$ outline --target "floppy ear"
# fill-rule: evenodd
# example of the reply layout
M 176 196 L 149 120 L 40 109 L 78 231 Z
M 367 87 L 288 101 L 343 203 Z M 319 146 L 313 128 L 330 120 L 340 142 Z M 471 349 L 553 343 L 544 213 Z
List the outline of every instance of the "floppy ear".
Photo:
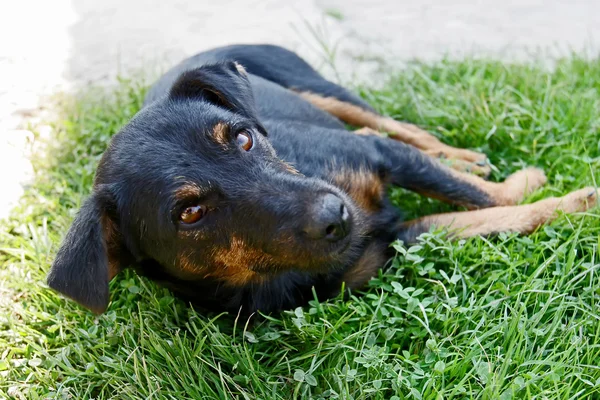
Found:
M 225 108 L 250 118 L 256 119 L 257 114 L 252 89 L 245 69 L 236 62 L 229 61 L 220 63 L 205 65 L 182 73 L 170 89 L 170 97 L 174 99 L 186 99 L 193 98 L 202 99 L 220 107 Z
M 95 193 L 84 203 L 69 230 L 58 252 L 47 279 L 47 283 L 51 288 L 76 301 L 83 306 L 99 314 L 106 310 L 109 300 L 109 281 L 123 268 L 126 257 L 123 243 L 114 223 L 101 203 L 99 196 Z

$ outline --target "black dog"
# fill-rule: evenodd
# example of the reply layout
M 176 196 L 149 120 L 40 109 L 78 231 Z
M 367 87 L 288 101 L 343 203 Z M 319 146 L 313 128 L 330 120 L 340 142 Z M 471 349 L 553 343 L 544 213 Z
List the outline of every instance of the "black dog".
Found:
M 595 203 L 595 191 L 589 187 L 560 198 L 546 199 L 530 205 L 515 206 L 526 194 L 545 183 L 544 173 L 536 169 L 520 170 L 502 183 L 492 183 L 464 171 L 486 175 L 489 171 L 485 155 L 444 145 L 433 136 L 413 126 L 381 116 L 364 101 L 343 88 L 324 79 L 296 54 L 276 46 L 238 46 L 212 50 L 188 59 L 161 78 L 147 95 L 145 107 L 113 138 L 98 167 L 92 195 L 82 207 L 58 253 L 47 281 L 50 286 L 96 312 L 104 312 L 109 302 L 108 283 L 123 267 L 132 266 L 140 273 L 167 286 L 180 295 L 208 309 L 251 312 L 258 309 L 265 312 L 295 307 L 311 300 L 313 287 L 321 300 L 338 294 L 344 283 L 350 290 L 362 286 L 390 258 L 389 244 L 397 238 L 410 243 L 432 227 L 452 228 L 454 237 L 492 234 L 503 231 L 526 233 L 554 217 L 557 207 L 567 212 L 582 210 Z M 385 197 L 387 185 L 397 185 L 431 197 L 478 210 L 436 215 L 404 223 Z M 433 157 L 442 157 L 453 163 L 449 169 Z M 344 123 L 362 128 L 354 132 L 346 130 Z M 380 130 L 390 134 L 391 139 L 378 134 Z

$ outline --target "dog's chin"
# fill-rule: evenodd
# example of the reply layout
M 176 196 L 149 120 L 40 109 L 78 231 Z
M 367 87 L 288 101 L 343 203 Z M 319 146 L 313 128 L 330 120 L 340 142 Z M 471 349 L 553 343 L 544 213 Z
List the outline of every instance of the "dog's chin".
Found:
M 318 274 L 334 272 L 345 268 L 355 263 L 362 253 L 362 245 L 361 236 L 350 234 L 345 238 L 336 243 L 328 252 L 323 254 L 319 257 L 316 257 L 307 262 L 305 266 L 301 266 L 298 270 L 305 272 Z

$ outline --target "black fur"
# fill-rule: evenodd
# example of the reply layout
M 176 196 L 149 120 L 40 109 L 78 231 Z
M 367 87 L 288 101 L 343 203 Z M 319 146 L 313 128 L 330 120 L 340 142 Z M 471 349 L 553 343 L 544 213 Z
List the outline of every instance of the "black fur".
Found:
M 491 205 L 491 200 L 480 190 L 455 178 L 413 147 L 377 136 L 361 136 L 348 132 L 341 121 L 308 103 L 290 89 L 329 96 L 373 112 L 370 106 L 347 90 L 324 79 L 296 54 L 276 46 L 230 46 L 202 53 L 183 62 L 164 75 L 150 90 L 143 109 L 113 138 L 98 167 L 93 194 L 83 206 L 60 249 L 48 280 L 50 286 L 98 313 L 108 305 L 108 269 L 109 257 L 121 268 L 131 265 L 140 273 L 164 284 L 180 295 L 208 309 L 251 312 L 257 310 L 268 312 L 304 305 L 312 296 L 313 287 L 321 300 L 338 294 L 347 271 L 357 264 L 367 246 L 375 242 L 386 245 L 403 235 L 399 212 L 383 198 L 375 210 L 362 209 L 333 177 L 341 170 L 371 175 L 387 185 L 392 184 L 482 206 Z M 305 228 L 325 206 L 318 205 L 328 193 L 341 200 L 349 215 L 343 240 L 307 239 Z M 182 209 L 200 203 L 210 211 L 194 226 L 182 225 L 178 219 Z M 246 153 L 237 145 L 236 134 L 249 131 L 254 140 L 254 147 Z M 218 141 L 214 136 L 215 126 L 221 123 L 227 127 Z M 248 73 L 241 71 L 233 61 L 240 63 Z M 115 232 L 106 233 L 108 223 Z M 301 172 L 295 174 L 289 164 Z

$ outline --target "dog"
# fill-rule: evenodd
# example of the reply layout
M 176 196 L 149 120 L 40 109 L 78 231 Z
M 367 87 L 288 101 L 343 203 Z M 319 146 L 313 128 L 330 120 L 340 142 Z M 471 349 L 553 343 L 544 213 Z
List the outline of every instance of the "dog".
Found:
M 295 53 L 273 45 L 234 45 L 199 53 L 171 69 L 149 89 L 143 108 L 113 137 L 98 166 L 91 196 L 84 202 L 58 251 L 48 277 L 49 286 L 96 313 L 104 313 L 109 303 L 109 281 L 128 266 L 204 309 L 216 311 L 269 313 L 304 305 L 316 295 L 323 300 L 340 294 L 341 289 L 358 290 L 394 255 L 389 244 L 397 240 L 413 244 L 421 234 L 434 228 L 446 230 L 453 239 L 506 232 L 529 233 L 557 216 L 557 209 L 569 213 L 583 211 L 596 204 L 596 191 L 591 187 L 525 205 L 517 205 L 524 197 L 547 182 L 543 172 L 533 167 L 518 171 L 501 183 L 484 180 L 491 170 L 485 154 L 446 145 L 431 134 L 415 126 L 382 115 L 355 94 L 325 79 Z M 468 208 L 464 211 L 426 216 L 407 222 L 385 196 L 391 184 L 449 203 Z

